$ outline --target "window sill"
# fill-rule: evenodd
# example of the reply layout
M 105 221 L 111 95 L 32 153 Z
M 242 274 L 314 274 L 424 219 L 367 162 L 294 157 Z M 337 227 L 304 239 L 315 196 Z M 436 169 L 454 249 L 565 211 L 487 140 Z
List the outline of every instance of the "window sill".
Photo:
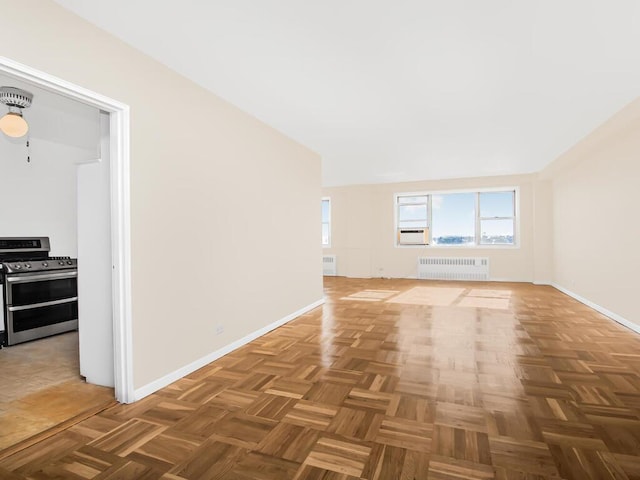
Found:
M 395 248 L 405 249 L 403 248 L 416 249 L 414 248 L 423 249 L 441 249 L 464 250 L 480 250 L 485 249 L 489 250 L 500 249 L 511 250 L 520 248 L 520 244 L 512 245 L 500 245 L 496 244 L 494 245 L 490 244 L 478 245 L 400 245 L 396 244 Z

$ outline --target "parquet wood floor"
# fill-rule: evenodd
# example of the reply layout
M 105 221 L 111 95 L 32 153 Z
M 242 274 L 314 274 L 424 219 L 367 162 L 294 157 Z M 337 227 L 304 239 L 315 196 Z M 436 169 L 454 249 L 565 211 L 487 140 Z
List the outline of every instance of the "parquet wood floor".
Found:
M 11 480 L 81 479 L 314 480 L 443 480 L 640 479 L 640 336 L 550 287 L 523 284 L 443 283 L 407 280 L 365 280 L 325 278 L 326 304 L 132 405 L 118 405 L 96 415 L 43 442 L 0 461 L 0 478 Z

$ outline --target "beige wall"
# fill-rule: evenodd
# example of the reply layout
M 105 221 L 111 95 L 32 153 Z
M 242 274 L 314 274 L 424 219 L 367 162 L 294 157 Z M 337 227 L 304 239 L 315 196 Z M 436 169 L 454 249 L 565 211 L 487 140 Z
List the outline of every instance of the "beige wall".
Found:
M 120 41 L 47 0 L 18 1 L 2 0 L 0 22 L 2 55 L 123 102 L 131 106 L 131 171 L 132 277 L 134 384 L 137 389 L 322 298 L 319 199 L 321 195 L 320 159 L 316 154 Z M 178 252 L 176 264 L 168 264 L 165 258 Z M 215 324 L 223 324 L 225 333 L 215 336 Z M 196 241 L 185 249 L 186 240 Z M 295 236 L 290 232 L 295 218 Z M 177 113 L 181 120 L 171 121 Z
M 553 283 L 554 274 L 553 269 L 553 248 L 554 242 L 553 219 L 553 191 L 551 183 L 548 179 L 541 178 L 537 176 L 534 186 L 533 193 L 533 255 L 534 261 L 533 282 L 539 284 L 544 284 L 548 285 Z
M 635 324 L 640 326 L 640 306 L 637 301 L 639 280 L 636 275 L 640 268 L 640 255 L 638 247 L 640 236 L 637 207 L 640 203 L 640 98 L 630 104 L 544 170 L 541 175 L 551 183 L 553 202 L 553 221 L 554 283 L 559 286 Z
M 332 215 L 332 247 L 323 249 L 326 254 L 337 254 L 338 275 L 350 277 L 387 277 L 396 278 L 415 277 L 417 273 L 417 257 L 422 256 L 485 256 L 490 258 L 490 275 L 492 280 L 519 281 L 534 281 L 534 242 L 541 240 L 534 233 L 534 191 L 539 187 L 536 175 L 522 175 L 388 184 L 334 187 L 323 189 L 323 195 L 331 197 Z M 394 194 L 405 192 L 487 188 L 494 187 L 518 187 L 520 203 L 520 239 L 518 248 L 496 248 L 492 247 L 474 248 L 448 247 L 395 247 L 394 208 Z M 539 191 L 539 198 L 544 197 L 544 191 Z M 537 270 L 543 270 L 544 266 L 540 266 Z

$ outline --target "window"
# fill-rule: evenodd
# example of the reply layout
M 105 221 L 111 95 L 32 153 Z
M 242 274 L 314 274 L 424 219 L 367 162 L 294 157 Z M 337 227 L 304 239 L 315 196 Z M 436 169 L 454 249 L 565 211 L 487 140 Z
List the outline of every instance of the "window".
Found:
M 406 196 L 398 197 L 398 228 L 426 228 L 428 225 L 428 195 L 423 195 L 421 196 Z
M 438 245 L 475 245 L 475 193 L 455 193 L 453 194 L 440 194 L 432 196 L 432 243 Z
M 508 191 L 504 192 L 479 192 L 479 215 L 480 239 L 480 244 L 514 244 L 515 218 L 515 191 Z
M 330 198 L 323 198 L 321 203 L 322 217 L 322 247 L 329 247 L 331 243 L 331 209 Z
M 516 189 L 496 190 L 437 193 L 415 193 L 404 195 L 396 195 L 396 230 L 427 228 L 429 244 L 443 246 L 512 245 L 516 245 Z

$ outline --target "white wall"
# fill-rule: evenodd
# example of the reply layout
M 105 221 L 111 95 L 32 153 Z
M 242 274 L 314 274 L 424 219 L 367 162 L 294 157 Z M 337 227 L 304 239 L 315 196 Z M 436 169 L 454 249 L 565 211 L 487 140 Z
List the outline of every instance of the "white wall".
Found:
M 490 258 L 491 279 L 507 281 L 533 281 L 534 275 L 533 193 L 537 181 L 534 175 L 491 177 L 337 187 L 323 188 L 323 196 L 331 197 L 331 248 L 325 248 L 324 253 L 336 255 L 339 276 L 366 278 L 372 277 L 415 278 L 417 271 L 417 258 L 421 256 L 485 256 Z M 479 247 L 475 248 L 436 246 L 416 248 L 395 246 L 394 209 L 394 194 L 405 192 L 463 190 L 495 187 L 519 187 L 519 207 L 520 238 L 518 248 Z
M 33 94 L 32 106 L 23 110 L 23 114 L 29 125 L 29 135 L 15 140 L 0 133 L 0 190 L 3 200 L 0 204 L 0 236 L 47 236 L 51 238 L 52 255 L 77 256 L 76 225 L 77 202 L 76 193 L 76 164 L 88 161 L 95 161 L 98 155 L 99 135 L 99 110 L 4 75 L 0 75 L 1 84 L 25 89 Z M 0 117 L 6 113 L 6 108 L 3 104 L 0 108 Z M 28 139 L 30 147 L 25 146 Z M 27 154 L 31 161 L 27 163 Z
M 139 389 L 161 384 L 163 379 L 239 339 L 322 299 L 319 197 L 322 189 L 319 156 L 178 74 L 48 0 L 25 2 L 1 0 L 0 37 L 4 56 L 118 100 L 131 106 L 131 236 L 134 388 Z M 224 334 L 216 335 L 216 325 L 224 326 Z M 169 105 L 168 100 L 179 99 L 179 105 Z M 178 111 L 181 121 L 171 121 Z M 178 261 L 166 262 L 167 255 Z
M 24 140 L 17 142 L 0 134 L 0 216 L 0 236 L 49 236 L 51 240 L 52 255 L 66 255 L 75 257 L 77 253 L 76 228 L 76 161 L 86 158 L 87 152 L 76 148 L 38 139 L 31 140 L 31 162 L 27 163 L 27 150 Z
M 80 374 L 86 377 L 87 382 L 110 387 L 114 387 L 114 359 L 112 297 L 111 225 L 110 204 L 110 160 L 109 115 L 103 112 L 100 116 L 101 132 L 100 157 L 97 161 L 78 166 L 77 175 L 78 209 L 78 289 Z
M 583 299 L 640 328 L 640 306 L 637 301 L 639 264 L 638 241 L 640 237 L 640 224 L 637 220 L 637 206 L 640 202 L 640 98 L 630 104 L 545 169 L 542 174 L 551 184 L 553 199 L 553 231 L 554 283 L 560 288 Z

